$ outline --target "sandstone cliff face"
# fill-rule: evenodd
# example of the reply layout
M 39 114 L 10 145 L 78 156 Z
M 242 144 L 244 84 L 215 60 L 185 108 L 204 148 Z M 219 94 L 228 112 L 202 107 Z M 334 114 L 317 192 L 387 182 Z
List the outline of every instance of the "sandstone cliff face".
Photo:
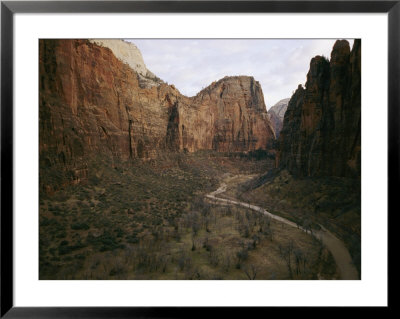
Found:
M 348 41 L 340 40 L 335 43 L 331 55 L 331 60 L 327 61 L 324 57 L 317 56 L 311 60 L 305 88 L 299 86 L 290 100 L 284 119 L 283 127 L 279 140 L 278 165 L 282 168 L 286 168 L 293 174 L 301 176 L 361 176 L 361 41 L 356 39 L 351 52 Z
M 260 84 L 251 77 L 239 76 L 237 77 L 226 77 L 210 85 L 188 101 L 179 108 L 179 115 L 181 120 L 180 141 L 181 149 L 187 149 L 193 151 L 200 149 L 211 149 L 224 152 L 240 152 L 261 149 L 266 149 L 269 141 L 274 138 L 274 133 L 268 117 Z
M 139 84 L 143 87 L 148 87 L 157 86 L 163 82 L 163 81 L 154 75 L 151 71 L 147 69 L 140 51 L 133 43 L 117 39 L 90 39 L 89 41 L 103 47 L 108 48 L 112 51 L 116 58 L 129 65 L 130 68 L 134 70 L 137 74 L 139 79 Z
M 278 102 L 268 110 L 268 113 L 270 121 L 274 129 L 277 138 L 279 137 L 281 129 L 282 129 L 284 117 L 290 98 L 285 98 L 287 99 L 283 99 Z
M 268 118 L 260 85 L 251 77 L 227 77 L 211 85 L 192 98 L 185 97 L 172 85 L 168 85 L 146 73 L 151 84 L 143 81 L 144 74 L 138 72 L 116 56 L 110 48 L 85 40 L 40 40 L 40 94 L 39 98 L 40 140 L 40 169 L 49 169 L 53 167 L 63 167 L 70 175 L 70 182 L 78 182 L 87 176 L 87 159 L 98 155 L 125 161 L 134 158 L 154 158 L 161 152 L 186 150 L 191 152 L 204 149 L 222 151 L 246 151 L 266 148 L 269 141 L 274 138 L 274 133 Z M 139 63 L 139 72 L 148 69 Z

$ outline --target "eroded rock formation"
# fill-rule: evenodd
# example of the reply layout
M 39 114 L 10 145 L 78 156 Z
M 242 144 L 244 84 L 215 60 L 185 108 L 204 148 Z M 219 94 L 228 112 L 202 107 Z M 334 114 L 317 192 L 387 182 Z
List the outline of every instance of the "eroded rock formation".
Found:
M 279 139 L 280 151 L 278 155 L 278 165 L 282 168 L 286 168 L 293 174 L 301 176 L 361 176 L 361 41 L 356 39 L 351 51 L 347 40 L 338 40 L 332 50 L 330 62 L 325 57 L 317 56 L 311 60 L 305 88 L 300 85 L 290 100 L 284 119 L 283 128 Z
M 122 49 L 113 43 L 113 50 L 107 47 L 107 43 L 87 40 L 40 40 L 40 95 L 39 99 L 40 137 L 40 169 L 63 168 L 70 173 L 70 181 L 78 182 L 87 175 L 86 163 L 89 157 L 102 156 L 125 161 L 131 158 L 155 158 L 160 152 L 185 150 L 192 152 L 199 150 L 234 151 L 246 151 L 266 148 L 269 141 L 275 137 L 267 114 L 260 84 L 251 77 L 240 76 L 222 78 L 191 98 L 184 96 L 172 85 L 168 85 L 157 78 L 147 70 L 141 57 L 136 70 L 130 66 L 133 56 L 128 54 L 125 60 L 116 56 L 125 54 L 127 42 L 122 44 Z

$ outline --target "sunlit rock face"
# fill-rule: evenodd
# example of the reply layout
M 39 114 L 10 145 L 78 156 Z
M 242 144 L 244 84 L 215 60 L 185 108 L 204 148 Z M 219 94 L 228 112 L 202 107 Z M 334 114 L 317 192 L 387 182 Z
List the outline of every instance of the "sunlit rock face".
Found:
M 130 67 L 132 69 L 138 74 L 139 82 L 142 86 L 148 87 L 157 86 L 163 81 L 155 76 L 151 71 L 147 69 L 140 51 L 133 43 L 117 39 L 89 39 L 89 41 L 105 48 L 109 48 L 118 59 L 124 63 L 128 64 Z
M 181 147 L 193 151 L 200 149 L 211 149 L 224 152 L 240 152 L 261 149 L 266 149 L 269 141 L 274 139 L 274 133 L 267 114 L 260 84 L 252 77 L 238 76 L 236 77 L 226 77 L 212 84 L 187 101 L 186 105 L 182 104 L 180 108 L 181 128 L 180 126 Z
M 351 51 L 347 40 L 338 40 L 332 50 L 330 62 L 325 57 L 317 56 L 311 60 L 310 66 L 305 87 L 299 86 L 289 102 L 279 140 L 278 165 L 282 168 L 286 168 L 293 174 L 303 176 L 361 176 L 361 40 L 355 40 Z
M 87 176 L 87 159 L 94 156 L 103 156 L 111 159 L 126 160 L 137 158 L 151 159 L 166 151 L 185 151 L 193 152 L 198 150 L 243 151 L 266 149 L 269 142 L 275 138 L 267 113 L 260 84 L 251 77 L 241 76 L 224 78 L 212 84 L 191 98 L 184 96 L 172 85 L 168 85 L 149 72 L 144 64 L 140 51 L 133 45 L 120 40 L 40 40 L 40 52 L 39 77 L 40 163 L 40 168 L 62 167 L 70 173 L 70 181 L 78 183 Z

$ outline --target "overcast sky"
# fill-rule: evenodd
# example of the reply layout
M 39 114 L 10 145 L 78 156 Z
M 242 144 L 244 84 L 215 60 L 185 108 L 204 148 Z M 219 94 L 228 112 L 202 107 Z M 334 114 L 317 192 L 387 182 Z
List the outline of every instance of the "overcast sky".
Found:
M 253 76 L 261 84 L 267 109 L 283 98 L 289 98 L 298 85 L 305 83 L 311 57 L 318 55 L 323 55 L 330 58 L 330 54 L 335 40 L 315 40 L 305 39 L 267 40 L 263 39 L 245 40 L 238 39 L 228 40 L 193 39 L 157 40 L 152 39 L 146 40 L 133 39 L 131 40 L 140 50 L 147 68 L 164 81 L 174 85 L 181 93 L 187 96 L 196 95 L 201 89 L 226 76 L 243 75 Z M 354 41 L 350 41 L 351 47 Z

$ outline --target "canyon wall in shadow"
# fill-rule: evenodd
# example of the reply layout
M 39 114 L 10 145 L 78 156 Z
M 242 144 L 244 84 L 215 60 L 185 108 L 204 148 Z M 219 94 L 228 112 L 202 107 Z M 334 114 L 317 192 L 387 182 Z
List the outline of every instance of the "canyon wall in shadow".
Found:
M 279 139 L 279 149 L 277 161 L 279 167 L 288 169 L 291 174 L 298 176 L 330 176 L 361 177 L 361 40 L 355 40 L 351 51 L 347 40 L 338 40 L 333 47 L 330 60 L 322 56 L 316 56 L 311 61 L 306 84 L 304 88 L 300 85 L 290 100 L 285 114 L 283 126 Z

